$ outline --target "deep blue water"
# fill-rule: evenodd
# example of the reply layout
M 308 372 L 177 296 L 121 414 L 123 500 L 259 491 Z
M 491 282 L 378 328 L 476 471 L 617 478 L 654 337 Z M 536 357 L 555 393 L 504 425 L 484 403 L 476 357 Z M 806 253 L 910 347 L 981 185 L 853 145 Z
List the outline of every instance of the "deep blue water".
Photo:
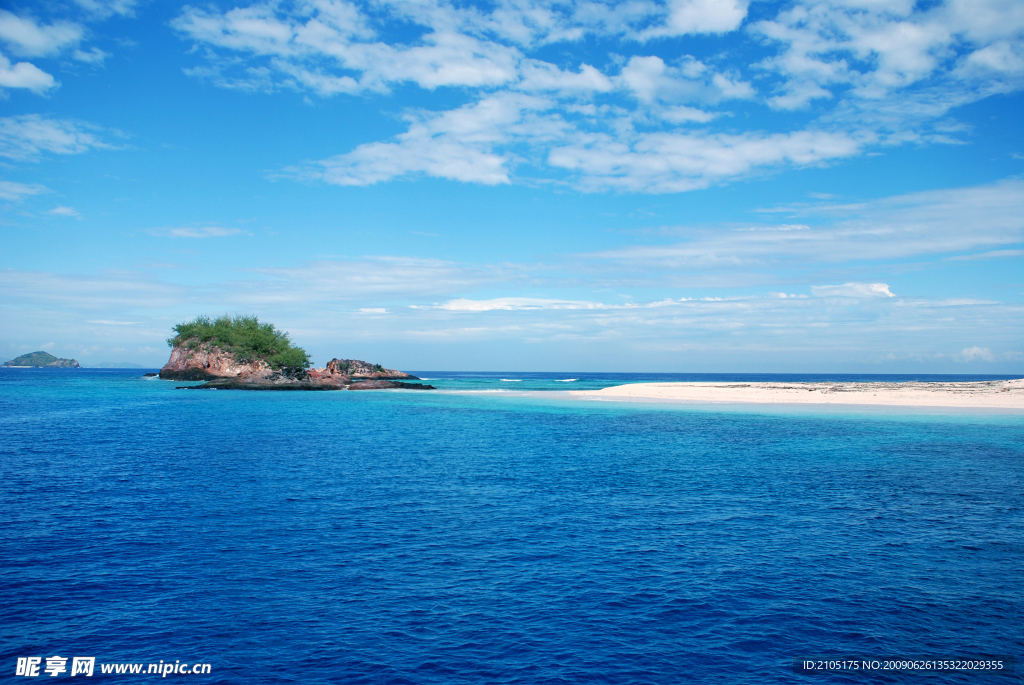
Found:
M 1018 682 L 1024 645 L 1024 416 L 971 414 L 635 405 L 485 394 L 394 392 L 276 393 L 174 390 L 174 383 L 142 379 L 138 370 L 7 370 L 0 371 L 0 670 L 13 683 L 18 656 L 97 656 L 97 663 L 175 661 L 211 663 L 211 675 L 169 675 L 164 681 L 251 683 L 529 683 Z M 804 656 L 1016 656 L 1016 675 L 794 675 L 793 657 Z M 96 679 L 132 682 L 157 676 L 100 675 Z M 448 388 L 503 380 L 464 381 L 449 373 Z M 556 374 L 529 382 L 546 388 Z

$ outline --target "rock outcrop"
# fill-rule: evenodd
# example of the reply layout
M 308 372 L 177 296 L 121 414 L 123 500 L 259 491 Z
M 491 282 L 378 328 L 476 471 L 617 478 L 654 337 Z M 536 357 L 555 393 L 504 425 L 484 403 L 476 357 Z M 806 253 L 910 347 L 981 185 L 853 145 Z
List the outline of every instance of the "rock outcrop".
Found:
M 239 361 L 233 353 L 226 351 L 215 345 L 207 344 L 199 344 L 194 347 L 183 345 L 173 347 L 169 360 L 160 371 L 160 378 L 174 380 L 213 380 L 225 378 L 242 378 L 261 375 L 271 370 L 269 366 L 264 360 Z
M 180 386 L 185 389 L 301 390 L 360 390 L 398 388 L 411 389 L 437 389 L 432 386 L 405 381 L 419 380 L 410 374 L 357 360 L 332 359 L 325 367 L 312 369 L 290 368 L 273 369 L 263 360 L 241 361 L 233 354 L 213 345 L 206 344 L 193 347 L 177 346 L 173 348 L 170 360 L 160 371 L 160 378 L 175 380 L 201 380 L 207 382 L 194 386 Z
M 391 380 L 404 379 L 418 380 L 415 376 L 399 371 L 385 368 L 379 365 L 371 364 L 361 360 L 341 359 L 333 358 L 322 371 L 330 374 L 345 376 L 355 379 L 380 380 Z

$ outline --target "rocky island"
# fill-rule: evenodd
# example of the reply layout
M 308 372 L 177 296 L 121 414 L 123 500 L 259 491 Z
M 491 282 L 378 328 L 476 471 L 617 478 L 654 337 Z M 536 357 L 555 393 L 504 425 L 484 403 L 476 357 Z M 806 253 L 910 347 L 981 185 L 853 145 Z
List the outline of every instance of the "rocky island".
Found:
M 74 359 L 65 359 L 56 357 L 44 351 L 38 351 L 32 353 L 26 354 L 5 362 L 2 366 L 9 367 L 39 367 L 62 368 L 80 368 L 79 362 Z
M 333 358 L 324 368 L 310 368 L 309 356 L 304 350 L 293 345 L 286 333 L 277 330 L 272 324 L 260 323 L 256 317 L 234 317 L 225 316 L 212 320 L 204 316 L 175 327 L 176 335 L 167 341 L 172 349 L 170 358 L 159 373 L 160 378 L 172 380 L 206 381 L 200 385 L 182 387 L 190 389 L 303 390 L 358 390 L 395 388 L 416 389 L 436 389 L 432 386 L 408 382 L 418 380 L 415 376 L 359 360 Z

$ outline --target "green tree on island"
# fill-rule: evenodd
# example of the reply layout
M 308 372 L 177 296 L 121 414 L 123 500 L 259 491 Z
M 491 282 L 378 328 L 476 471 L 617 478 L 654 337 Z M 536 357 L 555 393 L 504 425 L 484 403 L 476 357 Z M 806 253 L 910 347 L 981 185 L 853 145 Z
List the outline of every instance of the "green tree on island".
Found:
M 257 316 L 236 316 L 224 315 L 214 319 L 204 316 L 200 316 L 191 321 L 174 326 L 175 336 L 166 340 L 171 347 L 183 347 L 194 349 L 203 344 L 211 344 L 233 354 L 241 362 L 260 360 L 267 362 L 273 370 L 288 367 L 309 368 L 311 359 L 306 351 L 292 344 L 287 333 L 276 329 L 273 324 L 259 322 Z

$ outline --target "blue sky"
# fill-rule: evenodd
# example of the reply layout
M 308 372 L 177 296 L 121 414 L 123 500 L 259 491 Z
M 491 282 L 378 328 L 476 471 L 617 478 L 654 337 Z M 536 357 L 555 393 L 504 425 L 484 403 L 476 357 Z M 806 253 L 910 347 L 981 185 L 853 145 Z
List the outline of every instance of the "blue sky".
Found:
M 108 0 L 4 4 L 0 12 L 0 358 L 42 349 L 89 364 L 124 362 L 160 366 L 173 324 L 200 314 L 254 313 L 286 330 L 322 364 L 332 357 L 356 357 L 409 369 L 1023 373 L 1024 359 L 1024 4 L 1014 0 L 800 0 L 778 3 L 731 0 L 498 0 L 487 3 L 410 0 L 182 4 Z

